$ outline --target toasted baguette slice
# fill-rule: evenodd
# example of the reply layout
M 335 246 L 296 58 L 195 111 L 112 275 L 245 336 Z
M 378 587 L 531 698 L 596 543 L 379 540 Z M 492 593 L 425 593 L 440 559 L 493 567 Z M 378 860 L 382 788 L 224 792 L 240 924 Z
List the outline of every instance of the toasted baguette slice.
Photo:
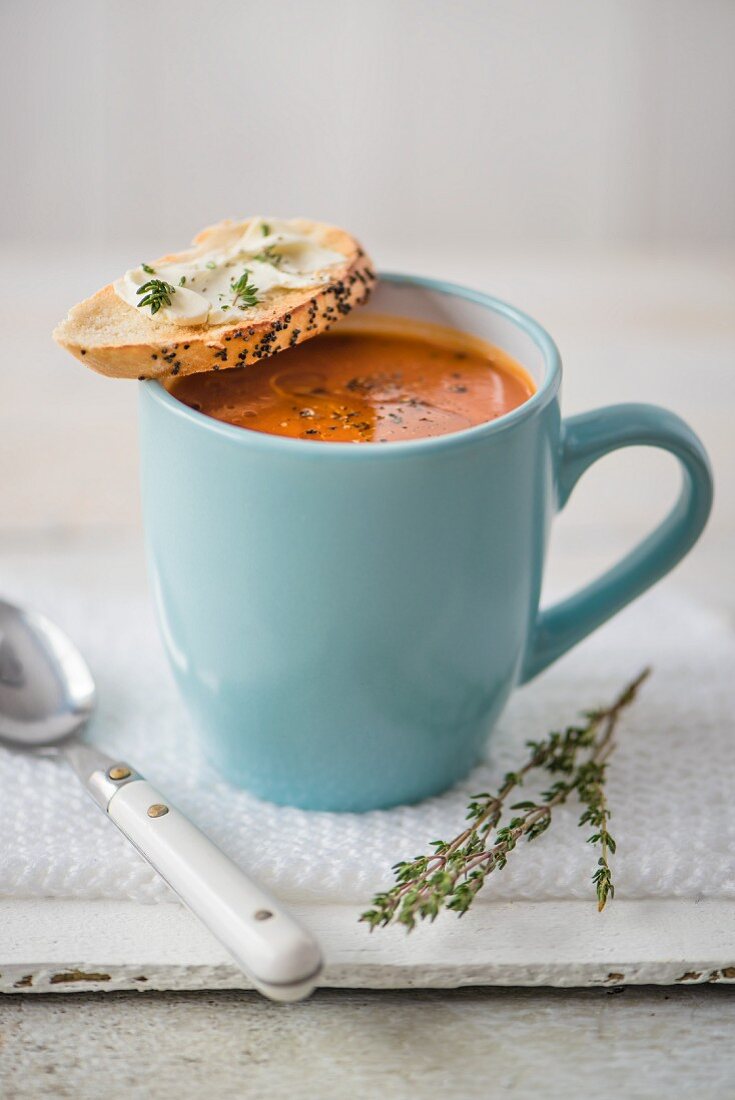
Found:
M 317 244 L 344 255 L 344 262 L 329 269 L 330 282 L 309 288 L 273 290 L 265 300 L 252 308 L 252 315 L 233 324 L 182 326 L 154 318 L 120 299 L 110 284 L 72 308 L 53 333 L 54 339 L 83 363 L 108 376 L 143 379 L 237 367 L 241 367 L 318 335 L 367 299 L 375 279 L 371 262 L 356 240 L 339 228 L 294 218 L 294 228 L 313 237 Z M 226 220 L 204 230 L 193 239 L 194 248 L 184 253 L 167 255 L 151 263 L 155 265 L 178 260 L 187 261 L 215 249 L 225 248 L 243 234 L 250 221 L 236 222 Z

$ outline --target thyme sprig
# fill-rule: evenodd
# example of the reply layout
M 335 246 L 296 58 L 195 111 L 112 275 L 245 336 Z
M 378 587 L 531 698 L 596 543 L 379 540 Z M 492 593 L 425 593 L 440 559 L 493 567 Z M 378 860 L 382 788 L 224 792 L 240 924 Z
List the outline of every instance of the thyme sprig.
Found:
M 606 763 L 591 760 L 582 768 L 577 790 L 580 800 L 586 807 L 579 820 L 579 826 L 590 823 L 597 831 L 588 838 L 588 843 L 599 844 L 600 852 L 597 869 L 593 876 L 598 902 L 598 911 L 602 911 L 609 897 L 612 901 L 615 891 L 612 881 L 608 855 L 616 852 L 616 843 L 607 827 L 611 814 L 607 804 L 604 787 Z
M 359 918 L 373 929 L 397 922 L 411 931 L 419 920 L 434 920 L 442 909 L 454 910 L 460 917 L 465 913 L 491 873 L 506 866 L 509 855 L 523 839 L 531 841 L 542 835 L 551 824 L 553 810 L 567 801 L 574 792 L 585 807 L 578 825 L 591 825 L 595 831 L 587 840 L 600 846 L 600 857 L 593 877 L 600 911 L 615 892 L 608 857 L 615 852 L 615 842 L 608 829 L 610 814 L 604 791 L 607 761 L 614 747 L 614 734 L 621 714 L 633 701 L 651 670 L 646 669 L 622 691 L 612 705 L 585 712 L 583 723 L 567 727 L 563 732 L 551 732 L 543 741 L 529 741 L 530 757 L 520 769 L 506 774 L 496 795 L 485 792 L 471 796 L 466 817 L 472 823 L 450 842 L 439 840 L 431 842 L 433 852 L 394 865 L 395 886 L 374 896 L 372 907 Z M 556 778 L 549 788 L 542 792 L 539 799 L 516 802 L 508 808 L 516 812 L 502 828 L 500 823 L 509 795 L 537 768 Z
M 135 293 L 146 295 L 137 304 L 139 308 L 150 306 L 151 314 L 155 315 L 162 307 L 171 305 L 171 295 L 175 293 L 175 289 L 171 284 L 159 279 L 151 279 L 139 287 Z
M 248 308 L 257 305 L 259 300 L 257 296 L 257 286 L 253 283 L 249 282 L 251 271 L 246 267 L 239 279 L 231 281 L 231 289 L 233 293 L 233 304 L 237 304 L 239 299 L 242 307 Z

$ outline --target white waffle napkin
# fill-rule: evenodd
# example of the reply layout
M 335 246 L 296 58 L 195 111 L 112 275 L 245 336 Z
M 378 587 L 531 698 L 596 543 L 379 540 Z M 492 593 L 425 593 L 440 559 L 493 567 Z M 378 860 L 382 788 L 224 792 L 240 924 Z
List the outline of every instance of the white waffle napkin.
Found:
M 735 897 L 735 813 L 735 635 L 725 618 L 678 595 L 672 581 L 649 593 L 533 683 L 517 692 L 490 742 L 487 760 L 461 787 L 419 805 L 359 815 L 312 813 L 266 804 L 224 782 L 202 760 L 167 667 L 142 581 L 116 586 L 114 563 L 102 560 L 94 570 L 80 567 L 40 578 L 29 568 L 7 578 L 6 598 L 34 602 L 73 636 L 90 662 L 98 684 L 100 709 L 91 734 L 102 747 L 134 764 L 236 860 L 286 899 L 367 903 L 375 890 L 391 883 L 390 865 L 425 850 L 428 840 L 453 837 L 462 825 L 468 792 L 493 789 L 504 772 L 525 760 L 524 742 L 573 721 L 579 709 L 611 701 L 624 684 L 649 662 L 656 671 L 637 702 L 621 723 L 618 748 L 609 769 L 611 829 L 619 845 L 613 868 L 618 897 L 675 896 Z M 151 903 L 171 898 L 168 889 L 95 806 L 62 763 L 0 751 L 0 894 L 42 897 L 127 898 Z M 595 854 L 577 823 L 579 808 L 574 803 L 555 811 L 555 822 L 545 836 L 515 852 L 506 869 L 489 879 L 483 899 L 591 897 Z

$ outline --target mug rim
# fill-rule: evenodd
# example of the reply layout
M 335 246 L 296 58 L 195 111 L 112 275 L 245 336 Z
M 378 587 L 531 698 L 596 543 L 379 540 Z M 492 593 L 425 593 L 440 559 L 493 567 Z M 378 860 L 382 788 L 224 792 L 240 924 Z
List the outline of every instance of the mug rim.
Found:
M 499 298 L 449 281 L 395 272 L 379 272 L 379 281 L 422 288 L 475 303 L 506 318 L 528 335 L 542 353 L 546 370 L 544 377 L 533 395 L 516 408 L 491 421 L 445 434 L 370 446 L 357 446 L 352 442 L 310 441 L 250 430 L 218 420 L 192 408 L 176 398 L 156 379 L 148 379 L 140 383 L 147 395 L 174 414 L 198 427 L 226 438 L 239 445 L 252 447 L 265 452 L 274 451 L 318 457 L 333 454 L 337 457 L 354 456 L 358 460 L 371 457 L 409 455 L 424 451 L 462 447 L 500 433 L 531 417 L 550 402 L 559 390 L 562 369 L 559 351 L 549 333 L 528 314 Z

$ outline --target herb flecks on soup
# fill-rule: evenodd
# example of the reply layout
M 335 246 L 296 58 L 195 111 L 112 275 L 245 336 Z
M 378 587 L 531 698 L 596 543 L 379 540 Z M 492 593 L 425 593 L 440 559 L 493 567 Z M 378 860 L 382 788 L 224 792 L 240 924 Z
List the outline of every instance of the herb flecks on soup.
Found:
M 447 434 L 496 419 L 525 402 L 535 390 L 527 373 L 501 350 L 453 332 L 447 341 L 413 332 L 347 329 L 318 337 L 267 359 L 234 369 L 194 374 L 169 382 L 170 392 L 185 404 L 216 419 L 251 430 L 312 441 L 345 442 L 394 442 Z

